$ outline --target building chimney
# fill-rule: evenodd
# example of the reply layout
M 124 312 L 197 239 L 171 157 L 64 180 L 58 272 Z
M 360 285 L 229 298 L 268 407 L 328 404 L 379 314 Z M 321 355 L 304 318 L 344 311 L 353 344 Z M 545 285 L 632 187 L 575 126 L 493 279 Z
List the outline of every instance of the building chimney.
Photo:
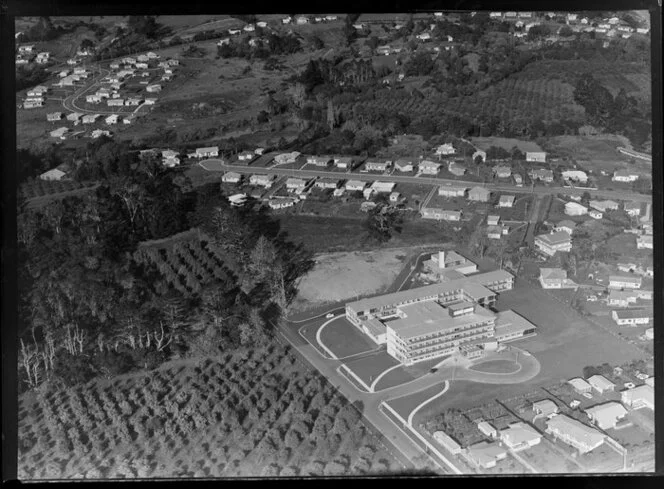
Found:
M 439 251 L 438 256 L 438 260 L 440 270 L 445 268 L 445 251 Z

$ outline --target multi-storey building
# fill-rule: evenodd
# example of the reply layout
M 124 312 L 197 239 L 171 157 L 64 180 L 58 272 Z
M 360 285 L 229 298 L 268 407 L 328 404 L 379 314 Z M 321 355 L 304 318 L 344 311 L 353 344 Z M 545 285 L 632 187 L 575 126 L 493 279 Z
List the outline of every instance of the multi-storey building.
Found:
M 571 236 L 565 231 L 552 232 L 553 233 L 536 236 L 534 240 L 535 247 L 540 251 L 552 257 L 557 252 L 562 251 L 567 252 L 571 251 L 572 245 Z

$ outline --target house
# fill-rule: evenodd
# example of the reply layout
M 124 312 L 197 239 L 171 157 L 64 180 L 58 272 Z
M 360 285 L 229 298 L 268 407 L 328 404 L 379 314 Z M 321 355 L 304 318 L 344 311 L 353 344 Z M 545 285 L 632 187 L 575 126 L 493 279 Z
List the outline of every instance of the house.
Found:
M 180 161 L 179 157 L 179 153 L 175 151 L 166 149 L 161 152 L 162 160 L 162 164 L 167 167 L 173 167 L 179 165 Z
M 411 160 L 403 159 L 399 159 L 395 161 L 394 165 L 395 169 L 401 172 L 411 172 L 415 169 Z
M 157 99 L 158 98 L 149 97 L 144 100 L 144 104 L 147 105 L 153 105 L 156 103 Z
M 50 132 L 50 136 L 54 138 L 65 139 L 65 135 L 69 134 L 69 129 L 65 127 L 62 127 Z
M 162 88 L 161 85 L 157 84 L 153 84 L 155 85 L 149 85 L 146 87 L 146 91 L 150 93 L 156 93 L 160 92 Z
M 589 207 L 593 208 L 602 212 L 606 212 L 608 210 L 618 210 L 620 205 L 616 202 L 611 200 L 604 200 L 602 201 L 596 200 L 589 201 Z
M 554 226 L 553 230 L 556 232 L 560 231 L 564 231 L 571 235 L 573 234 L 574 230 L 576 227 L 576 223 L 570 220 L 563 220 Z
M 653 249 L 653 236 L 651 235 L 641 235 L 637 237 L 637 249 Z
M 508 228 L 506 226 L 498 225 L 492 225 L 487 227 L 487 237 L 490 239 L 501 239 L 504 234 L 505 236 L 508 232 Z
M 553 171 L 548 169 L 536 169 L 530 171 L 530 175 L 532 180 L 536 180 L 543 181 L 549 183 L 553 182 Z
M 96 122 L 96 121 L 100 116 L 100 114 L 87 114 L 82 117 L 82 123 L 85 124 L 90 124 Z
M 254 152 L 248 151 L 242 151 L 238 156 L 238 160 L 243 161 L 251 161 L 255 156 Z
M 360 191 L 364 190 L 365 186 L 365 182 L 360 181 L 356 180 L 348 180 L 345 185 L 345 189 L 348 191 Z
M 327 15 L 326 17 L 325 15 L 325 20 L 328 21 L 336 21 L 338 17 L 335 15 Z
M 242 30 L 240 29 L 229 29 L 228 31 L 230 35 L 234 35 L 241 34 Z
M 127 125 L 132 123 L 133 119 L 131 116 L 129 117 L 127 117 L 123 118 L 123 124 L 127 124 Z
M 58 181 L 62 179 L 66 174 L 65 172 L 57 168 L 55 168 L 39 175 L 40 180 L 53 181 Z M 65 127 L 61 129 L 66 129 Z
M 439 196 L 451 197 L 455 197 L 459 196 L 461 197 L 465 196 L 466 187 L 456 186 L 449 184 L 444 184 L 439 187 L 438 192 Z
M 618 170 L 614 172 L 612 177 L 612 181 L 619 182 L 633 182 L 639 179 L 639 174 L 634 172 L 630 170 Z
M 222 177 L 222 182 L 227 183 L 235 183 L 233 184 L 239 183 L 242 177 L 242 175 L 238 173 L 234 172 L 226 172 Z
M 587 382 L 583 379 L 579 377 L 571 379 L 567 382 L 575 391 L 580 394 L 589 393 L 592 391 L 592 386 Z
M 289 16 L 286 17 L 281 19 L 283 25 L 284 24 L 289 24 L 291 22 L 292 18 Z
M 490 18 L 493 19 L 498 19 L 502 18 L 502 13 L 500 12 L 490 12 L 489 15 Z
M 249 181 L 250 185 L 261 186 L 266 188 L 270 188 L 274 179 L 274 176 L 268 175 L 259 174 L 255 174 L 250 176 L 250 180 Z
M 262 28 L 266 28 L 267 26 L 267 22 L 264 21 L 260 21 L 256 23 L 256 26 Z
M 515 200 L 515 196 L 513 195 L 501 195 L 499 199 L 498 206 L 499 207 L 505 207 L 509 208 L 513 207 L 514 202 Z
M 352 169 L 353 161 L 354 160 L 350 157 L 335 157 L 334 159 L 334 163 L 337 168 L 346 169 Z
M 400 193 L 398 192 L 392 192 L 389 197 L 389 201 L 394 203 L 399 201 L 400 195 Z
M 603 394 L 606 392 L 613 392 L 615 389 L 615 384 L 610 381 L 605 377 L 601 375 L 597 374 L 592 376 L 587 379 L 587 381 L 599 394 Z
M 34 49 L 34 45 L 20 45 L 18 49 L 20 54 L 31 53 L 32 53 L 33 49 Z
M 274 161 L 278 164 L 284 164 L 295 163 L 300 154 L 299 152 L 295 151 L 296 152 L 285 153 L 279 154 L 274 157 Z
M 647 34 L 649 33 L 649 29 L 645 28 L 637 28 L 636 31 L 637 33 L 642 34 Z
M 95 129 L 97 130 L 92 131 L 91 136 L 94 140 L 102 136 L 111 137 L 111 133 L 108 131 L 99 129 Z
M 116 98 L 114 99 L 112 98 L 107 100 L 107 104 L 109 107 L 114 106 L 124 106 L 125 100 L 121 98 Z
M 579 286 L 571 280 L 567 278 L 567 272 L 560 268 L 540 268 L 540 274 L 538 278 L 543 289 L 554 289 L 573 288 L 575 289 Z
M 333 191 L 333 195 L 334 197 L 338 197 L 342 196 L 345 192 L 345 188 L 343 187 L 339 187 L 341 188 L 338 188 Z
M 462 213 L 459 211 L 446 210 L 438 208 L 425 208 L 427 207 L 421 209 L 421 217 L 425 219 L 447 220 L 450 221 L 460 221 Z
M 517 187 L 521 187 L 523 184 L 523 179 L 521 175 L 519 174 L 514 174 L 513 176 L 515 183 Z
M 540 251 L 550 256 L 556 255 L 554 254 L 560 251 L 567 252 L 571 251 L 572 246 L 571 237 L 566 231 L 559 231 L 548 234 L 539 235 L 535 237 L 534 242 L 535 247 Z
M 431 40 L 431 34 L 428 32 L 424 32 L 416 36 L 417 38 L 418 39 L 422 41 L 427 41 Z
M 448 165 L 448 171 L 454 175 L 457 176 L 462 176 L 466 173 L 466 168 L 462 165 L 459 164 L 455 162 L 450 162 Z
M 105 119 L 105 123 L 109 125 L 116 124 L 117 124 L 119 117 L 119 115 L 117 114 L 112 114 Z
M 365 169 L 368 171 L 379 171 L 383 172 L 387 170 L 392 163 L 389 161 L 384 161 L 368 160 L 365 164 Z
M 603 404 L 594 406 L 585 410 L 585 412 L 591 422 L 603 430 L 615 428 L 618 422 L 625 418 L 628 412 L 623 406 L 623 405 L 617 402 L 608 402 Z
M 418 166 L 419 172 L 423 174 L 436 175 L 439 173 L 440 164 L 427 160 L 423 160 Z
M 244 26 L 243 30 L 246 32 L 251 32 L 255 31 L 255 26 L 252 24 L 248 24 Z
M 545 399 L 533 403 L 533 410 L 537 416 L 541 416 L 549 418 L 555 415 L 560 411 L 556 403 L 549 399 Z
M 482 162 L 485 162 L 487 157 L 486 151 L 480 150 L 479 149 L 475 151 L 472 156 L 472 160 L 475 162 L 478 157 L 480 158 Z
M 592 209 L 588 211 L 588 215 L 594 219 L 598 219 L 598 220 L 603 218 L 603 213 L 595 209 Z
M 563 179 L 583 183 L 587 183 L 588 177 L 586 173 L 582 171 L 576 170 L 569 170 L 561 172 Z
M 499 224 L 500 218 L 500 216 L 493 215 L 489 215 L 488 217 L 487 215 L 487 225 L 491 226 L 495 226 Z
M 611 289 L 637 289 L 641 287 L 642 283 L 642 277 L 638 276 L 628 275 L 609 275 L 609 283 L 608 287 Z
M 612 310 L 612 317 L 619 326 L 635 326 L 649 324 L 652 314 L 646 310 L 642 309 L 628 309 L 624 310 Z
M 135 98 L 131 97 L 133 98 L 127 98 L 125 101 L 125 106 L 137 106 L 141 104 L 142 99 L 140 98 Z
M 637 266 L 635 263 L 618 263 L 617 266 L 618 270 L 624 272 L 634 272 Z
M 527 162 L 531 162 L 544 163 L 546 160 L 546 153 L 544 152 L 526 152 L 526 160 Z
M 307 183 L 305 180 L 298 178 L 288 178 L 286 182 L 286 187 L 288 190 L 303 189 L 305 188 Z
M 621 402 L 626 406 L 633 409 L 638 409 L 646 407 L 652 410 L 654 409 L 654 388 L 646 384 L 644 384 L 634 388 L 621 391 Z
M 627 214 L 633 217 L 638 217 L 641 213 L 641 203 L 639 202 L 626 202 L 624 205 L 624 209 Z
M 326 167 L 332 161 L 332 157 L 328 156 L 308 156 L 306 160 L 307 164 L 310 164 L 321 167 Z
M 338 181 L 333 179 L 329 179 L 321 178 L 316 181 L 315 184 L 316 187 L 324 189 L 336 189 L 338 185 Z
M 451 437 L 442 431 L 435 431 L 433 435 L 434 440 L 438 442 L 439 444 L 453 455 L 458 455 L 464 451 L 460 445 Z
M 523 422 L 517 422 L 509 425 L 508 428 L 500 431 L 500 440 L 510 449 L 514 451 L 521 451 L 536 445 L 541 442 L 542 435 L 536 430 Z
M 497 178 L 509 178 L 511 175 L 511 168 L 507 166 L 496 166 L 492 169 L 494 173 Z
M 69 121 L 78 122 L 79 120 L 83 115 L 82 113 L 74 112 L 72 112 L 66 116 L 66 119 Z
M 495 467 L 498 461 L 507 458 L 507 451 L 494 442 L 489 443 L 485 441 L 480 443 L 473 445 L 468 448 L 468 459 L 474 463 L 478 467 L 485 469 Z
M 60 121 L 62 118 L 62 113 L 60 112 L 55 112 L 53 113 L 48 113 L 47 116 L 47 121 L 51 122 Z
M 564 211 L 566 215 L 577 216 L 584 215 L 588 213 L 588 208 L 578 203 L 574 202 L 569 202 L 565 204 L 565 209 Z
M 272 209 L 280 209 L 294 206 L 298 200 L 293 198 L 276 198 L 268 200 L 268 206 Z
M 39 85 L 39 86 L 33 88 L 29 90 L 28 89 L 27 96 L 30 97 L 39 97 L 43 96 L 43 94 L 48 92 L 49 88 L 44 86 Z
M 307 17 L 303 16 L 297 16 L 295 20 L 297 25 L 301 25 L 309 23 L 309 19 Z
M 200 158 L 207 157 L 217 157 L 219 154 L 218 148 L 219 147 L 215 146 L 214 147 L 210 147 L 196 148 L 194 155 L 194 157 Z
M 474 187 L 469 190 L 468 195 L 468 199 L 472 201 L 484 202 L 488 202 L 490 198 L 491 192 L 487 189 L 483 187 Z
M 582 423 L 563 414 L 559 414 L 548 420 L 547 425 L 546 432 L 552 435 L 556 438 L 576 448 L 581 454 L 586 453 L 600 446 L 605 442 L 606 436 L 595 429 L 587 426 Z
M 609 290 L 609 296 L 608 294 L 607 304 L 611 306 L 626 307 L 631 304 L 636 303 L 638 298 L 637 291 L 631 290 L 624 291 L 616 290 Z
M 16 66 L 17 65 L 26 64 L 30 63 L 28 59 L 21 58 L 23 57 L 21 55 L 17 55 L 15 59 Z
M 495 438 L 498 436 L 498 432 L 494 426 L 493 426 L 488 422 L 484 421 L 480 421 L 477 426 L 480 432 L 481 432 L 486 436 L 493 438 Z
M 374 181 L 370 187 L 374 192 L 379 193 L 388 193 L 392 192 L 396 184 L 392 182 L 388 182 Z
M 504 15 L 505 18 L 508 19 L 513 19 L 517 17 L 517 13 L 515 12 L 505 12 Z
M 455 149 L 451 143 L 446 143 L 441 145 L 436 148 L 435 154 L 441 156 L 446 156 L 455 154 Z

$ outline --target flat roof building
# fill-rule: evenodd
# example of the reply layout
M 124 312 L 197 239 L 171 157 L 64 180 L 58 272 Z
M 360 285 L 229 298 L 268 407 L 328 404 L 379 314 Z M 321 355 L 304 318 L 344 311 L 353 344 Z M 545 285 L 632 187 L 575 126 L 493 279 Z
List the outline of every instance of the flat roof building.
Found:
M 501 430 L 499 436 L 501 441 L 509 448 L 515 451 L 519 451 L 527 449 L 540 443 L 542 436 L 537 430 L 522 422 L 511 423 L 507 429 Z
M 619 402 L 609 402 L 604 404 L 594 406 L 585 410 L 585 412 L 593 423 L 601 429 L 605 430 L 608 429 L 615 428 L 617 423 L 627 415 L 627 411 Z
M 551 434 L 556 438 L 574 447 L 581 453 L 586 453 L 601 445 L 605 442 L 606 436 L 595 429 L 585 425 L 582 423 L 563 414 L 559 414 L 548 420 L 547 425 L 546 432 Z

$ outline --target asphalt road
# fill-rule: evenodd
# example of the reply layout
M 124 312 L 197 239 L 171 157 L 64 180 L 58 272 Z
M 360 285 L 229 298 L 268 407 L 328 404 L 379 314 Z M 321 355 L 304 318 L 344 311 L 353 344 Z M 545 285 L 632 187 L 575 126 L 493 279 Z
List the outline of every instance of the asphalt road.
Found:
M 317 169 L 293 169 L 254 167 L 243 165 L 225 163 L 223 160 L 213 158 L 202 162 L 208 161 L 218 163 L 224 171 L 233 171 L 241 173 L 254 173 L 269 174 L 294 177 L 294 176 L 311 178 L 315 177 L 326 178 L 349 179 L 364 181 L 388 181 L 399 183 L 439 185 L 448 183 L 454 185 L 472 187 L 482 185 L 477 182 L 426 177 L 402 176 L 393 174 L 388 176 L 353 172 L 336 172 Z M 561 194 L 582 196 L 584 192 L 589 192 L 591 196 L 622 200 L 627 200 L 639 202 L 652 202 L 652 196 L 648 195 L 625 191 L 595 190 L 590 190 L 553 186 L 536 186 L 530 189 L 530 193 L 541 195 Z M 505 192 L 529 192 L 527 188 L 506 184 L 487 183 L 482 186 L 490 190 Z

